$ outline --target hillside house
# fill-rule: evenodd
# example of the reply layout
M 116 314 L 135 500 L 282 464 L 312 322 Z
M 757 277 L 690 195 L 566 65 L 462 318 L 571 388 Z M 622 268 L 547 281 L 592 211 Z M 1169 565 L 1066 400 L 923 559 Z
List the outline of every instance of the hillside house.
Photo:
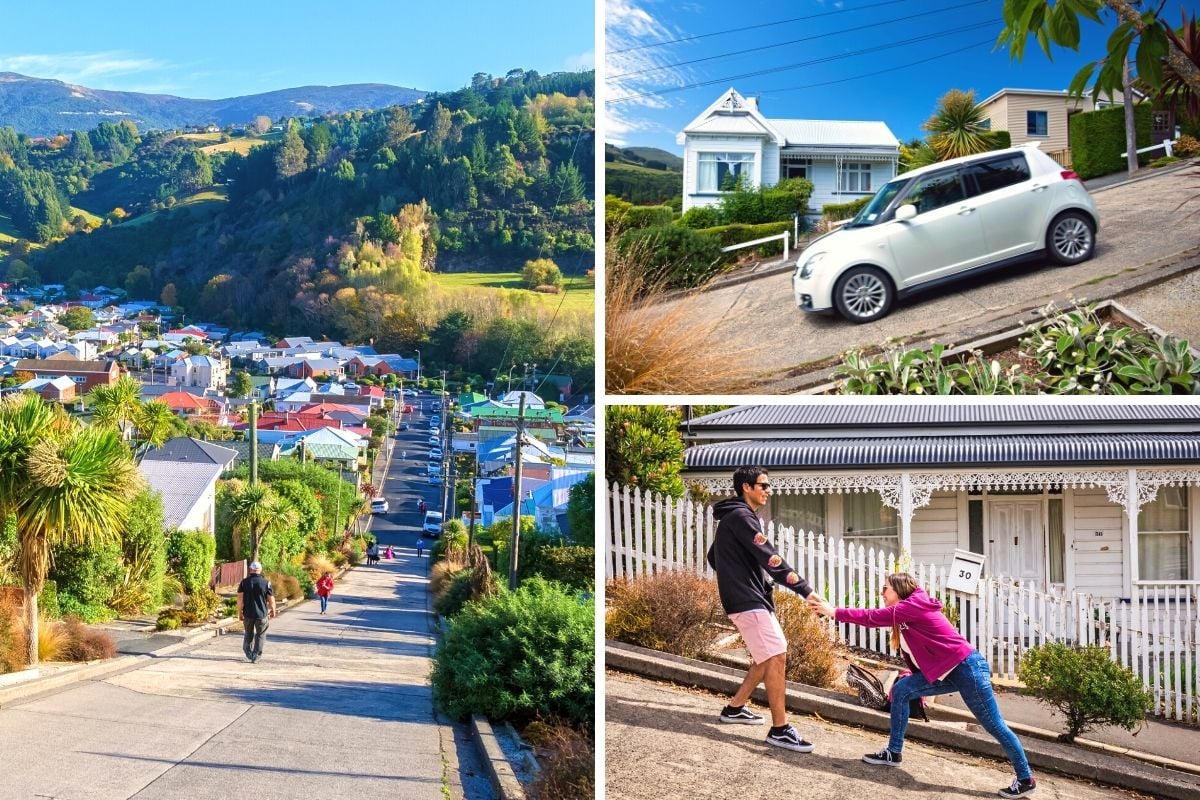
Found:
M 55 378 L 63 376 L 69 377 L 76 385 L 76 395 L 86 394 L 97 386 L 114 384 L 121 375 L 117 362 L 93 361 L 77 360 L 66 352 L 43 359 L 19 359 L 14 366 L 15 371 L 33 373 L 36 378 Z

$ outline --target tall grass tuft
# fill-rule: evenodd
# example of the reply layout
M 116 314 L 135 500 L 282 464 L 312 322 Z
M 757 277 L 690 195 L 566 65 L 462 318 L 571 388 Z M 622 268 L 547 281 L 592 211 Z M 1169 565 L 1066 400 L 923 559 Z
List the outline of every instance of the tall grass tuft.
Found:
M 71 637 L 65 625 L 58 621 L 45 617 L 40 617 L 38 625 L 38 661 L 53 661 L 70 660 Z
M 748 382 L 754 373 L 746 366 L 749 350 L 719 337 L 715 331 L 715 322 L 699 313 L 695 294 L 681 294 L 668 300 L 661 282 L 648 278 L 636 250 L 621 256 L 611 255 L 607 266 L 605 304 L 605 375 L 607 391 L 616 394 L 699 394 L 729 391 Z
M 690 573 L 668 571 L 629 580 L 616 580 L 606 586 L 606 599 L 609 606 L 606 624 L 606 636 L 631 644 L 687 657 L 701 657 L 711 649 L 716 633 L 710 624 L 725 621 L 715 582 Z

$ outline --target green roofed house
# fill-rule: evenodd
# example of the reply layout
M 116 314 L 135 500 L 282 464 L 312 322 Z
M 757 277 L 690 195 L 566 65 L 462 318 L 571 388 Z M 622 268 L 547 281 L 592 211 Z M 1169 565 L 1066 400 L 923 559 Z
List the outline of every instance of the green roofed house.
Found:
M 475 431 L 479 436 L 479 440 L 483 441 L 516 428 L 518 416 L 518 407 L 483 407 L 471 412 Z M 545 442 L 554 442 L 561 438 L 565 424 L 561 411 L 536 408 L 526 408 L 524 414 L 526 432 Z
M 457 402 L 460 408 L 466 409 L 471 406 L 486 402 L 490 399 L 485 395 L 475 392 L 465 392 L 458 395 Z

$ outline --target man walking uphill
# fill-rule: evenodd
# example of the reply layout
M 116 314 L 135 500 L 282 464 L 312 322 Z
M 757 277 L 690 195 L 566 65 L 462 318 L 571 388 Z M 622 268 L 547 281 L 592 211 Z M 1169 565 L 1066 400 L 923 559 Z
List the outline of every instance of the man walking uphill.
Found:
M 243 650 L 248 660 L 253 664 L 261 657 L 265 635 L 269 625 L 268 620 L 276 615 L 276 604 L 271 583 L 261 573 L 261 565 L 257 560 L 249 565 L 250 575 L 240 582 L 237 592 L 238 619 L 244 622 L 244 631 Z
M 812 592 L 811 585 L 785 562 L 765 536 L 757 511 L 768 503 L 770 487 L 767 471 L 760 467 L 740 467 L 733 474 L 733 485 L 738 496 L 720 502 L 712 508 L 718 524 L 714 542 L 707 555 L 708 562 L 716 572 L 721 605 L 742 636 L 753 661 L 744 681 L 718 719 L 724 723 L 761 724 L 764 719 L 744 706 L 760 682 L 765 686 L 772 722 L 766 743 L 800 752 L 811 752 L 814 746 L 803 739 L 787 721 L 785 702 L 785 670 L 787 643 L 775 613 L 772 580 L 806 598 Z

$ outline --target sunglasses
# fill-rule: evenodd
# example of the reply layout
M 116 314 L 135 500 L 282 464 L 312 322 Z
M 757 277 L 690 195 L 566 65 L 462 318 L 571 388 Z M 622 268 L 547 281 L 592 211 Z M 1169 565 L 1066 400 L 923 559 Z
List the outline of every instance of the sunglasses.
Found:
M 771 482 L 758 482 L 753 485 L 756 487 L 764 489 L 771 489 Z

